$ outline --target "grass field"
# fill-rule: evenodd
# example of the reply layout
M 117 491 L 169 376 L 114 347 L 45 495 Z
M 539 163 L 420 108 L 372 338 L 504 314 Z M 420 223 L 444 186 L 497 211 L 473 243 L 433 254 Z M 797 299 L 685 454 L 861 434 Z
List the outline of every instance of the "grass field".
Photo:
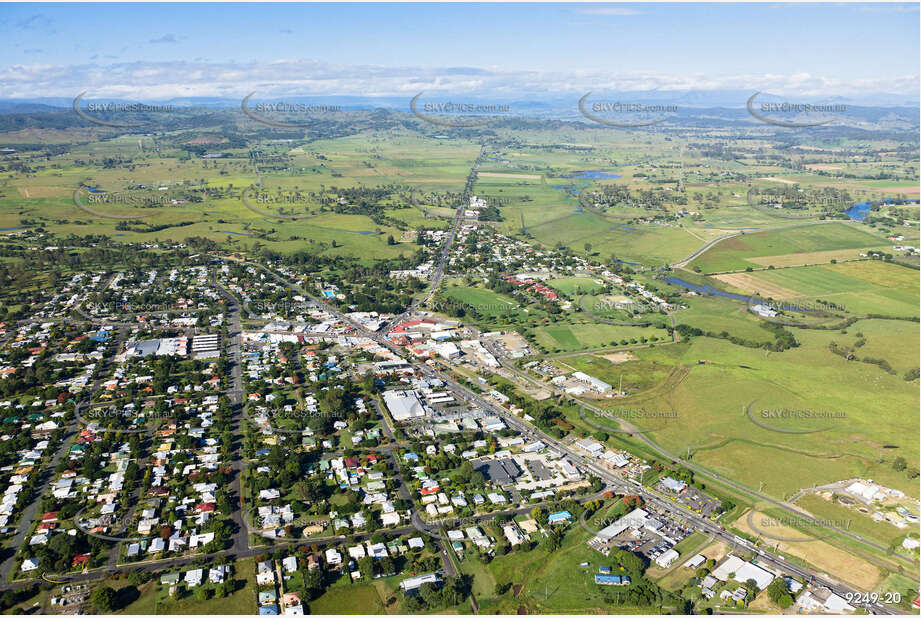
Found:
M 547 246 L 555 246 L 559 242 L 580 254 L 585 252 L 585 243 L 591 244 L 591 252 L 606 257 L 613 255 L 622 260 L 658 265 L 675 262 L 691 254 L 703 244 L 701 240 L 679 227 L 653 224 L 633 224 L 613 221 L 588 212 L 580 212 L 561 217 L 537 226 L 528 225 L 527 231 L 537 241 Z
M 807 345 L 780 353 L 742 347 L 720 340 L 701 337 L 686 343 L 654 349 L 655 354 L 668 353 L 691 370 L 682 380 L 663 389 L 617 401 L 619 406 L 660 410 L 677 410 L 680 423 L 668 424 L 647 435 L 672 452 L 684 452 L 690 447 L 693 462 L 757 489 L 763 484 L 763 493 L 778 498 L 791 495 L 801 488 L 853 477 L 869 478 L 917 496 L 918 485 L 879 461 L 879 445 L 895 445 L 908 461 L 918 461 L 918 417 L 904 412 L 918 408 L 917 385 L 872 365 L 847 361 L 828 352 L 827 343 L 841 337 L 839 332 L 809 331 Z M 762 410 L 813 410 L 826 417 L 806 419 L 776 417 L 762 422 L 782 430 L 823 429 L 816 433 L 794 434 L 780 432 L 757 425 L 745 413 L 751 403 L 757 419 L 764 419 Z M 646 427 L 640 419 L 635 424 Z
M 765 541 L 780 551 L 799 558 L 836 578 L 860 589 L 872 589 L 882 581 L 884 574 L 879 568 L 855 555 L 826 541 L 818 540 L 802 542 L 774 540 L 769 538 Z M 778 537 L 792 539 L 807 539 L 811 537 L 793 527 L 784 524 L 785 519 L 776 520 L 771 514 L 755 511 L 752 518 L 755 528 L 749 525 L 748 518 L 750 511 L 746 511 L 732 524 L 745 533 L 764 538 L 760 531 L 765 530 Z
M 344 576 L 336 583 L 329 587 L 325 593 L 310 603 L 310 614 L 381 614 L 386 613 L 384 604 L 377 589 L 373 584 L 363 583 L 349 583 L 349 576 Z
M 424 197 L 428 192 L 459 192 L 480 147 L 466 140 L 433 140 L 404 130 L 383 136 L 370 132 L 293 147 L 270 143 L 260 145 L 266 153 L 288 157 L 291 164 L 282 171 L 249 158 L 247 149 L 220 148 L 231 156 L 213 160 L 186 157 L 183 150 L 169 148 L 139 152 L 137 144 L 144 136 L 130 135 L 76 146 L 72 152 L 55 157 L 54 165 L 5 182 L 0 189 L 0 228 L 40 224 L 54 232 L 82 234 L 89 230 L 131 242 L 180 240 L 197 235 L 240 248 L 258 241 L 284 253 L 301 250 L 362 257 L 395 257 L 412 253 L 412 245 L 388 245 L 387 236 L 400 237 L 402 231 L 391 225 L 379 225 L 363 214 L 343 215 L 322 211 L 318 204 L 305 202 L 278 207 L 267 203 L 256 212 L 246 207 L 238 196 L 245 187 L 259 183 L 268 191 L 318 192 L 324 187 L 358 187 L 391 186 L 410 187 Z M 71 195 L 81 183 L 114 193 L 138 184 L 169 186 L 173 190 L 208 188 L 234 197 L 214 197 L 199 203 L 172 204 L 162 208 L 135 208 L 124 205 L 101 205 L 94 210 L 111 215 L 145 215 L 144 223 L 165 227 L 155 231 L 115 230 L 118 221 L 86 212 L 75 205 Z M 407 200 L 405 204 L 393 204 L 386 214 L 411 226 L 442 227 L 448 223 L 433 216 L 427 217 Z M 123 157 L 131 161 L 131 166 L 94 166 L 94 157 Z M 295 220 L 275 220 L 259 212 L 277 213 L 283 211 L 302 216 Z M 169 134 L 157 139 L 168 142 Z
M 634 613 L 631 608 L 616 607 L 605 600 L 612 595 L 611 591 L 594 583 L 593 578 L 600 565 L 611 565 L 610 561 L 585 544 L 591 535 L 579 526 L 574 524 L 567 532 L 561 548 L 551 554 L 540 546 L 528 552 L 516 551 L 493 559 L 486 568 L 494 581 L 509 582 L 513 584 L 513 589 L 501 597 L 495 597 L 494 591 L 482 590 L 483 595 L 477 597 L 482 613 L 498 610 L 502 613 L 517 613 L 522 606 L 530 613 Z M 478 571 L 481 567 L 470 567 L 472 572 Z M 580 567 L 582 562 L 587 562 L 589 567 Z
M 124 614 L 156 615 L 161 614 L 196 614 L 213 615 L 222 614 L 247 615 L 257 614 L 255 571 L 254 558 L 238 559 L 234 564 L 234 579 L 241 581 L 237 590 L 229 596 L 218 601 L 213 600 L 201 601 L 188 591 L 178 598 L 171 598 L 168 594 L 168 587 L 160 584 L 158 575 L 153 580 L 139 587 L 140 597 L 117 613 Z M 126 580 L 111 580 L 110 585 L 117 589 L 127 584 Z
M 812 300 L 820 299 L 844 306 L 849 313 L 858 315 L 871 314 L 899 316 L 918 316 L 919 283 L 918 270 L 874 260 L 859 261 L 819 266 L 809 266 L 745 273 L 746 280 L 732 279 L 733 287 L 745 293 L 758 293 L 780 299 Z
M 817 519 L 829 521 L 846 522 L 846 529 L 850 532 L 875 541 L 880 544 L 887 547 L 897 542 L 906 536 L 910 529 L 900 529 L 887 522 L 876 522 L 870 517 L 852 508 L 827 500 L 815 494 L 807 494 L 796 500 L 796 505 L 804 509 Z
M 749 258 L 762 258 L 778 256 L 779 264 L 789 260 L 791 255 L 846 249 L 860 249 L 890 246 L 888 241 L 853 225 L 838 222 L 811 225 L 803 224 L 782 229 L 748 234 L 723 241 L 715 245 L 692 262 L 690 267 L 698 267 L 705 273 L 742 270 L 750 266 L 756 268 L 765 266 L 763 258 L 757 262 Z
M 587 277 L 566 277 L 562 278 L 552 279 L 546 282 L 548 286 L 570 297 L 576 296 L 587 293 L 592 293 L 603 288 L 602 284 L 597 283 L 594 279 Z
M 650 326 L 620 326 L 605 324 L 592 323 L 588 324 L 567 324 L 537 327 L 531 330 L 539 344 L 552 352 L 565 352 L 604 347 L 619 344 L 626 341 L 627 345 L 641 343 L 643 338 L 653 342 L 662 343 L 670 340 L 667 331 Z
M 700 329 L 705 332 L 721 333 L 725 332 L 749 341 L 764 342 L 773 340 L 773 336 L 766 330 L 761 327 L 762 321 L 750 312 L 746 303 L 738 302 L 725 299 L 706 296 L 684 297 L 681 302 L 689 307 L 675 312 L 676 319 L 678 324 L 684 324 Z
M 580 371 L 609 383 L 617 388 L 622 384 L 625 391 L 629 393 L 634 393 L 647 390 L 661 384 L 675 367 L 673 364 L 656 359 L 652 360 L 634 360 L 616 364 L 600 355 L 592 355 L 588 354 L 557 359 L 554 363 L 562 369 L 569 371 L 575 370 Z

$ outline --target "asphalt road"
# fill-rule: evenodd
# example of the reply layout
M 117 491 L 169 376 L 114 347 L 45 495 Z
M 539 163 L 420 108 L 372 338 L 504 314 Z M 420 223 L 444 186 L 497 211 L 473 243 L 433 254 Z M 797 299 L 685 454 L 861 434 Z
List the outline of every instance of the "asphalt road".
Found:
M 240 456 L 240 448 L 242 448 L 243 424 L 242 345 L 241 307 L 236 297 L 228 290 L 214 281 L 215 286 L 228 300 L 226 315 L 228 340 L 226 349 L 231 379 L 230 389 L 226 392 L 232 409 L 232 431 L 234 438 L 234 455 L 231 465 L 234 472 L 231 488 L 232 497 L 235 501 L 232 517 L 235 527 L 232 543 L 232 552 L 239 553 L 248 550 L 248 530 L 243 520 L 245 509 L 242 498 L 242 476 L 248 464 Z

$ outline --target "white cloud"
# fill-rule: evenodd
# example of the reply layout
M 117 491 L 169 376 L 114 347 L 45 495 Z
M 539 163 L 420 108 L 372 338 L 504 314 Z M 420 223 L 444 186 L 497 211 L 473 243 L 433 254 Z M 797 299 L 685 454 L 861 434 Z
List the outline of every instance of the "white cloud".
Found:
M 121 97 L 142 101 L 152 101 L 177 97 L 242 97 L 255 90 L 259 96 L 412 96 L 421 90 L 481 97 L 516 97 L 548 95 L 580 96 L 586 92 L 683 91 L 739 90 L 769 92 L 787 96 L 813 97 L 858 96 L 869 93 L 891 93 L 913 99 L 917 96 L 918 75 L 891 77 L 868 77 L 845 80 L 806 73 L 792 74 L 744 74 L 732 75 L 633 73 L 582 71 L 559 73 L 543 71 L 513 71 L 496 68 L 450 68 L 388 67 L 369 65 L 346 65 L 308 60 L 286 59 L 272 62 L 222 63 L 199 61 L 141 61 L 128 63 L 72 65 L 22 64 L 0 68 L 0 90 L 6 98 L 72 97 L 85 90 L 88 98 Z

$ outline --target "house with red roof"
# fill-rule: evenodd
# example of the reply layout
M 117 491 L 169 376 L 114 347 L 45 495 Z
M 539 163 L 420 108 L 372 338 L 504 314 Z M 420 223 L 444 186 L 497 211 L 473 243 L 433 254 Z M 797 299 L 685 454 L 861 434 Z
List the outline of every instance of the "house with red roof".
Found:
M 209 503 L 202 503 L 195 506 L 195 513 L 210 513 L 214 512 L 216 507 L 215 503 Z

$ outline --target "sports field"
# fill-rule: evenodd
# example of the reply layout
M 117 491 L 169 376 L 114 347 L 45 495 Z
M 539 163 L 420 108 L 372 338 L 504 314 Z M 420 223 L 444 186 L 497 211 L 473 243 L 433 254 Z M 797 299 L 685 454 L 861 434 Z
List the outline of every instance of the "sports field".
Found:
M 599 280 L 587 277 L 566 277 L 564 278 L 552 279 L 546 282 L 548 286 L 569 296 L 575 296 L 588 293 L 592 293 L 599 290 L 603 287 Z

